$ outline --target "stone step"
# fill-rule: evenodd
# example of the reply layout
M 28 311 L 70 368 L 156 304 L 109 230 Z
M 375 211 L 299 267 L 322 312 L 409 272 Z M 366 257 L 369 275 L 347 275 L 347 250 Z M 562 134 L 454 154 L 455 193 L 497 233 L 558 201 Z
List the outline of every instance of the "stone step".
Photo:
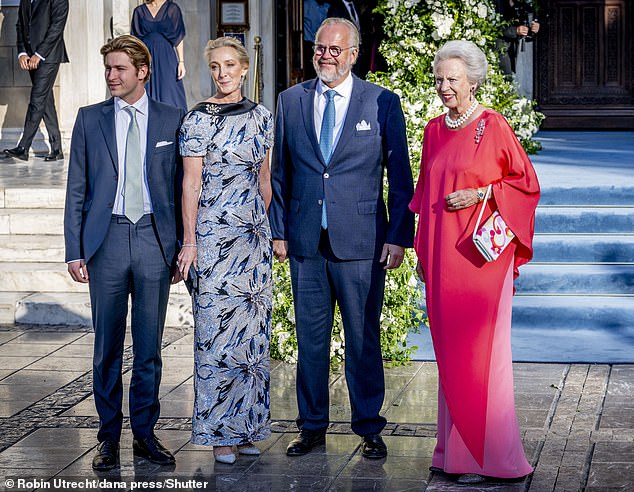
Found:
M 14 293 L 19 298 L 13 308 L 14 322 L 26 324 L 67 325 L 91 326 L 91 314 L 89 297 L 88 293 L 71 293 L 39 292 L 20 296 Z M 193 326 L 191 299 L 189 295 L 183 294 L 171 293 L 168 306 L 166 321 L 167 326 Z
M 628 296 L 582 296 L 546 295 L 542 296 L 532 295 L 516 295 L 513 301 L 513 327 L 537 329 L 546 331 L 559 329 L 574 330 L 595 330 L 602 332 L 608 331 L 618 333 L 625 343 L 631 344 L 634 337 L 634 297 Z M 534 343 L 540 343 L 537 339 Z
M 634 234 L 536 234 L 534 238 L 534 257 L 533 261 L 542 262 L 619 263 L 634 262 Z
M 0 262 L 0 292 L 46 292 L 67 293 L 88 292 L 88 285 L 76 282 L 71 279 L 68 273 L 66 264 L 62 262 Z M 187 294 L 183 281 L 171 287 L 171 292 L 179 294 Z
M 7 235 L 7 234 L 22 235 L 49 234 L 63 235 L 63 209 L 49 208 L 0 208 L 0 234 Z
M 619 205 L 634 206 L 634 186 L 626 184 L 625 186 L 581 184 L 571 184 L 575 181 L 571 179 L 568 186 L 564 185 L 543 186 L 541 189 L 540 205 L 548 205 L 569 206 L 574 205 L 583 208 L 592 205 L 606 205 L 610 206 Z
M 8 188 L 0 189 L 0 208 L 34 208 L 39 209 L 43 208 L 60 209 L 64 209 L 65 197 L 65 188 Z
M 627 207 L 587 206 L 583 207 L 545 206 L 539 205 L 536 212 L 535 232 L 540 233 L 634 233 L 634 207 Z
M 56 262 L 63 263 L 65 258 L 64 236 L 60 235 L 13 235 L 0 235 L 0 262 Z
M 628 265 L 549 264 L 530 263 L 520 268 L 520 276 L 515 283 L 518 294 L 552 294 L 623 295 L 634 295 L 634 264 Z

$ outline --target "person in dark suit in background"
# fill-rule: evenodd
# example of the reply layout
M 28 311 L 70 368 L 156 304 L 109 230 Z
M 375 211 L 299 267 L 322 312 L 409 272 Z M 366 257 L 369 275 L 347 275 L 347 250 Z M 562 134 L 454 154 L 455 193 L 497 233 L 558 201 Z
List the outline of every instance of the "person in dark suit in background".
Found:
M 44 157 L 45 161 L 63 160 L 61 137 L 53 92 L 53 88 L 60 64 L 69 61 L 64 43 L 63 34 L 69 10 L 68 0 L 21 0 L 18 12 L 17 33 L 17 41 L 18 57 L 20 68 L 28 71 L 32 84 L 29 103 L 25 119 L 23 135 L 16 148 L 4 149 L 5 156 L 27 161 L 30 147 L 43 118 L 48 133 L 50 145 L 50 153 Z
M 150 54 L 145 45 L 134 36 L 124 35 L 114 39 L 100 48 L 104 59 L 106 82 L 113 97 L 107 101 L 79 109 L 72 136 L 64 220 L 67 269 L 74 281 L 89 284 L 94 333 L 93 384 L 95 403 L 100 420 L 98 435 L 99 445 L 91 466 L 97 470 L 110 470 L 118 465 L 123 416 L 121 408 L 123 391 L 121 374 L 129 295 L 132 299 L 131 329 L 134 354 L 129 402 L 134 454 L 161 465 L 174 464 L 174 457 L 159 441 L 153 430 L 159 416 L 159 389 L 162 368 L 161 343 L 171 282 L 181 280 L 176 266 L 178 217 L 175 204 L 180 203 L 182 166 L 178 153 L 178 131 L 184 110 L 149 99 L 144 88 L 150 76 Z
M 297 387 L 299 436 L 288 445 L 287 456 L 299 456 L 324 443 L 329 420 L 329 353 L 335 302 L 340 306 L 345 332 L 345 371 L 352 408 L 352 430 L 363 438 L 362 455 L 368 458 L 384 458 L 388 453 L 380 434 L 387 421 L 379 414 L 384 398 L 384 379 L 380 341 L 380 321 L 386 270 L 399 267 L 404 257 L 404 248 L 413 246 L 414 216 L 407 208 L 414 191 L 409 160 L 404 116 L 397 94 L 353 76 L 350 71 L 358 56 L 358 31 L 353 23 L 343 18 L 327 18 L 317 32 L 313 61 L 318 78 L 294 86 L 281 93 L 278 99 L 272 166 L 273 197 L 269 212 L 275 256 L 282 262 L 289 257 L 293 293 L 298 345 Z M 383 197 L 383 172 L 387 172 L 389 186 L 387 210 Z

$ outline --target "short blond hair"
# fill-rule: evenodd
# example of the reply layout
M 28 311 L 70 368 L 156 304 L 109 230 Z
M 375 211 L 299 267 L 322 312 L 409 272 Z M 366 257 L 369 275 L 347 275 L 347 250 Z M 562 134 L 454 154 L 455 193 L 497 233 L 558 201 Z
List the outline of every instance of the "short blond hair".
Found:
M 103 46 L 100 51 L 104 59 L 104 64 L 107 55 L 113 52 L 122 52 L 127 54 L 137 71 L 143 66 L 147 66 L 147 73 L 143 81 L 145 83 L 149 82 L 151 69 L 151 56 L 149 51 L 145 44 L 139 39 L 132 35 L 122 35 L 111 40 Z
M 208 65 L 210 65 L 211 52 L 216 49 L 224 47 L 229 47 L 234 49 L 237 53 L 240 64 L 244 67 L 249 67 L 250 61 L 247 50 L 239 40 L 233 37 L 225 36 L 208 41 L 204 52 Z

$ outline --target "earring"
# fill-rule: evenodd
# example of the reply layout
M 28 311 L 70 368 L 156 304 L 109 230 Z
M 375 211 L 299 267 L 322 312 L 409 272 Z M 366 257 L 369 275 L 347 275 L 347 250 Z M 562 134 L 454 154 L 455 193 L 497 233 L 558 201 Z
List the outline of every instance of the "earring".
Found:
M 245 78 L 245 76 L 243 75 L 241 75 L 240 80 L 240 88 L 242 88 Z

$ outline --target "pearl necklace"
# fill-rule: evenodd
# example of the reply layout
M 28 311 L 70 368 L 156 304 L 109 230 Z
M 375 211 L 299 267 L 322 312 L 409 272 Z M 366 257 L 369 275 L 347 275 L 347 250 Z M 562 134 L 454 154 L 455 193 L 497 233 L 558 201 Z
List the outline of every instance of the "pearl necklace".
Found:
M 478 102 L 475 98 L 473 102 L 466 112 L 455 120 L 451 119 L 448 111 L 445 115 L 445 123 L 448 128 L 452 129 L 456 129 L 463 125 L 470 117 L 474 112 L 478 106 Z

